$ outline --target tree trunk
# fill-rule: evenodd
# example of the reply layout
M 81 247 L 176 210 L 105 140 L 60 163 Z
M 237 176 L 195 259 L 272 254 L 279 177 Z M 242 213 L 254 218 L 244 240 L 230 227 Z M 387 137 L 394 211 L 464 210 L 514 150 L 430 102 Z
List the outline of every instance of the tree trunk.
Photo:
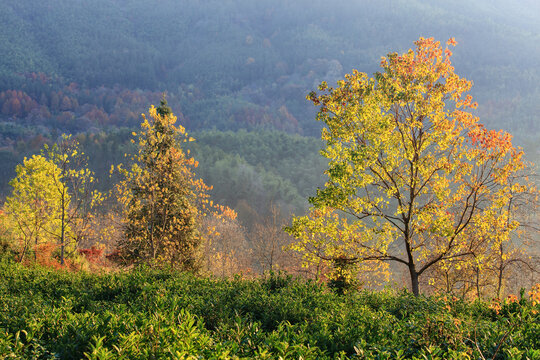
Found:
M 480 289 L 480 273 L 479 275 L 480 270 L 478 266 L 476 266 L 476 284 L 477 298 L 479 299 L 481 298 Z
M 64 265 L 64 261 L 65 241 L 65 189 L 63 189 L 62 192 L 61 204 L 62 208 L 61 221 L 61 238 L 60 242 L 61 247 L 60 262 L 61 265 Z
M 36 216 L 35 223 L 35 227 L 36 231 L 35 236 L 34 256 L 34 263 L 37 263 L 37 258 L 38 244 L 39 230 L 37 229 L 41 228 L 38 226 L 38 220 Z M 29 245 L 30 247 L 30 244 Z
M 415 268 L 414 264 L 410 265 L 409 264 L 409 269 L 411 281 L 411 288 L 413 293 L 417 298 L 419 295 L 419 279 L 418 281 L 419 276 L 418 273 Z
M 498 270 L 497 285 L 497 298 L 500 299 L 501 297 L 503 280 L 503 276 L 504 268 L 502 264 L 501 265 Z
M 497 298 L 500 299 L 502 290 L 503 282 L 504 269 L 505 267 L 503 255 L 504 253 L 502 242 L 499 247 L 499 263 L 497 277 Z
M 23 250 L 21 254 L 18 262 L 21 263 L 22 263 L 23 260 L 30 243 L 31 243 L 31 239 L 28 241 L 27 242 L 25 238 L 25 244 Z

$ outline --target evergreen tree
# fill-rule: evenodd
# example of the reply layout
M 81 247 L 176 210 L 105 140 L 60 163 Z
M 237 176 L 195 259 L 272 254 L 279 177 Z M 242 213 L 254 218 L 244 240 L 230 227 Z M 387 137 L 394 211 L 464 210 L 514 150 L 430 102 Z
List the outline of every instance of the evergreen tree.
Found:
M 183 127 L 174 125 L 177 119 L 163 98 L 158 109 L 152 106 L 149 110 L 149 119 L 144 114 L 140 132 L 137 136 L 138 152 L 133 158 L 133 164 L 130 169 L 123 169 L 125 179 L 118 187 L 121 202 L 124 206 L 125 225 L 123 238 L 119 241 L 119 254 L 125 265 L 144 263 L 154 266 L 168 266 L 183 270 L 198 270 L 200 266 L 200 250 L 203 237 L 198 226 L 205 206 L 208 202 L 207 187 L 201 180 L 195 178 L 193 170 L 197 165 L 196 161 L 188 156 L 181 148 L 181 142 L 191 141 Z

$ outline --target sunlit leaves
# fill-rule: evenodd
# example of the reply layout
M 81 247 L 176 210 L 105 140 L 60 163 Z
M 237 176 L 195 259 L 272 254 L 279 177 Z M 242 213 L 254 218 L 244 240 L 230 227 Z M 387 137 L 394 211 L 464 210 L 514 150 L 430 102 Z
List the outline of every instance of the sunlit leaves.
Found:
M 196 270 L 200 268 L 201 245 L 206 234 L 202 233 L 199 225 L 203 216 L 210 213 L 218 217 L 234 218 L 236 214 L 228 208 L 216 205 L 209 200 L 208 190 L 211 188 L 195 177 L 194 170 L 198 165 L 197 161 L 187 155 L 180 146 L 183 142 L 194 141 L 187 134 L 184 127 L 175 125 L 177 119 L 163 99 L 161 105 L 158 109 L 152 106 L 149 110 L 149 117 L 143 114 L 143 121 L 137 138 L 138 152 L 132 159 L 133 164 L 130 169 L 119 168 L 125 179 L 117 187 L 119 201 L 123 205 L 125 222 L 123 239 L 119 243 L 120 255 L 126 264 L 147 263 L 156 266 L 168 266 L 186 270 Z
M 307 216 L 294 218 L 292 225 L 285 230 L 299 240 L 289 247 L 302 254 L 303 266 L 307 268 L 311 264 L 316 264 L 322 261 L 326 267 L 335 269 L 326 275 L 330 279 L 334 279 L 338 276 L 359 276 L 364 285 L 377 285 L 388 278 L 387 265 L 374 258 L 368 246 L 376 247 L 380 255 L 384 253 L 394 234 L 393 229 L 388 227 L 380 229 L 369 228 L 362 222 L 350 222 L 345 218 L 338 215 L 332 208 L 322 206 L 317 208 L 313 208 Z M 336 260 L 346 261 L 357 266 L 346 274 L 344 274 L 334 267 Z M 367 246 L 358 246 L 359 242 Z
M 54 179 L 60 176 L 61 169 L 53 162 L 40 155 L 35 155 L 30 158 L 25 158 L 22 164 L 16 167 L 17 176 L 10 183 L 13 189 L 4 206 L 6 214 L 5 221 L 2 226 L 7 227 L 13 240 L 13 247 L 18 253 L 20 262 L 32 252 L 35 260 L 39 251 L 38 247 L 43 244 L 56 244 L 59 236 L 61 205 Z M 69 207 L 70 198 L 66 197 L 65 208 Z M 65 188 L 64 184 L 60 184 L 61 188 Z
M 84 155 L 78 148 L 78 143 L 69 135 L 63 134 L 57 143 L 50 147 L 45 145 L 41 155 L 24 160 L 23 164 L 17 166 L 17 176 L 11 182 L 13 190 L 5 205 L 9 220 L 9 226 L 16 243 L 25 245 L 17 246 L 21 261 L 31 249 L 34 253 L 34 260 L 41 244 L 46 245 L 54 252 L 58 249 L 59 264 L 64 265 L 64 258 L 75 253 L 77 244 L 92 231 L 90 223 L 94 215 L 92 212 L 104 199 L 103 195 L 91 187 L 95 184 L 94 174 L 86 166 Z
M 491 242 L 490 233 L 495 226 L 502 233 L 512 232 L 517 225 L 509 219 L 509 214 L 501 211 L 522 188 L 514 183 L 512 196 L 507 190 L 510 180 L 525 168 L 521 151 L 512 146 L 510 135 L 500 131 L 487 130 L 470 111 L 478 106 L 467 93 L 473 83 L 456 75 L 450 59 L 453 53 L 431 38 L 419 38 L 414 49 L 402 54 L 393 53 L 381 59 L 381 71 L 372 78 L 355 70 L 333 88 L 324 83 L 319 86 L 320 94 L 311 92 L 307 98 L 321 108 L 316 118 L 324 123 L 322 138 L 327 144 L 321 153 L 329 159 L 328 182 L 310 202 L 318 209 L 333 208 L 354 221 L 350 226 L 341 221 L 339 238 L 348 242 L 327 248 L 325 257 L 329 259 L 346 252 L 356 260 L 368 259 L 397 261 L 409 267 L 414 292 L 418 294 L 418 277 L 434 264 L 457 258 L 466 260 L 478 241 Z M 319 241 L 335 243 L 337 234 L 329 225 L 314 227 L 318 220 L 312 215 L 295 219 L 291 229 L 302 243 Z M 455 39 L 450 39 L 446 45 L 455 46 Z M 309 229 L 311 236 L 300 229 Z M 389 241 L 389 232 L 395 237 Z

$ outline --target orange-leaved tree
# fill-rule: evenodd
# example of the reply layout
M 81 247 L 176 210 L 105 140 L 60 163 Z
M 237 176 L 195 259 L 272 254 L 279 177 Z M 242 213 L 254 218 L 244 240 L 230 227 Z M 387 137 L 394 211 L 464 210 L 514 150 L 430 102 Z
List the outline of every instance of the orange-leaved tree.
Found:
M 125 178 L 117 187 L 120 202 L 123 206 L 125 218 L 123 236 L 118 243 L 119 257 L 126 265 L 143 263 L 154 266 L 196 271 L 201 267 L 202 243 L 205 235 L 200 226 L 202 217 L 209 213 L 215 216 L 234 218 L 236 214 L 230 209 L 213 204 L 208 195 L 209 187 L 195 177 L 194 169 L 199 164 L 180 147 L 183 142 L 192 141 L 183 127 L 174 125 L 177 120 L 163 97 L 160 107 L 156 108 L 152 106 L 149 110 L 149 119 L 144 114 L 140 132 L 137 138 L 138 152 L 132 158 L 133 165 L 128 169 L 120 168 Z
M 322 153 L 329 159 L 328 181 L 310 201 L 320 215 L 339 213 L 341 218 L 331 220 L 335 227 L 315 226 L 321 219 L 307 216 L 295 218 L 288 231 L 299 239 L 297 249 L 301 251 L 309 250 L 309 243 L 322 239 L 331 230 L 331 246 L 317 245 L 318 257 L 331 262 L 340 259 L 351 263 L 369 261 L 399 263 L 407 267 L 413 293 L 419 295 L 419 279 L 431 267 L 457 258 L 467 260 L 473 252 L 482 247 L 478 242 L 506 242 L 519 224 L 509 213 L 510 194 L 527 191 L 531 187 L 523 177 L 519 183 L 511 182 L 525 167 L 521 151 L 513 146 L 509 133 L 487 130 L 469 110 L 478 106 L 467 93 L 472 83 L 457 75 L 450 61 L 452 54 L 448 47 L 456 44 L 451 38 L 444 49 L 433 39 L 420 38 L 415 44 L 416 48 L 401 55 L 391 53 L 381 61 L 382 70 L 372 78 L 355 70 L 334 88 L 323 82 L 319 87 L 320 93 L 311 92 L 307 97 L 320 108 L 317 119 L 323 122 L 322 138 L 327 143 Z M 490 236 L 494 227 L 499 231 L 495 240 Z

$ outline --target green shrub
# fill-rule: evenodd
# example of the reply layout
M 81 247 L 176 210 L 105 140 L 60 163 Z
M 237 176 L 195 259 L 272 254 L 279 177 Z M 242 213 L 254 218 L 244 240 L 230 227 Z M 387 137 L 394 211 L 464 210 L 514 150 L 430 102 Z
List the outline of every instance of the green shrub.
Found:
M 414 297 L 408 292 L 378 291 L 363 291 L 339 295 L 320 284 L 279 274 L 256 280 L 198 278 L 189 274 L 141 269 L 128 273 L 97 274 L 54 271 L 38 267 L 28 268 L 4 260 L 0 266 L 0 358 L 45 359 L 162 359 L 202 358 L 317 359 L 452 359 L 475 358 L 516 359 L 539 359 L 540 308 L 525 297 L 520 301 L 503 303 L 498 309 L 485 302 L 469 302 L 441 297 Z

